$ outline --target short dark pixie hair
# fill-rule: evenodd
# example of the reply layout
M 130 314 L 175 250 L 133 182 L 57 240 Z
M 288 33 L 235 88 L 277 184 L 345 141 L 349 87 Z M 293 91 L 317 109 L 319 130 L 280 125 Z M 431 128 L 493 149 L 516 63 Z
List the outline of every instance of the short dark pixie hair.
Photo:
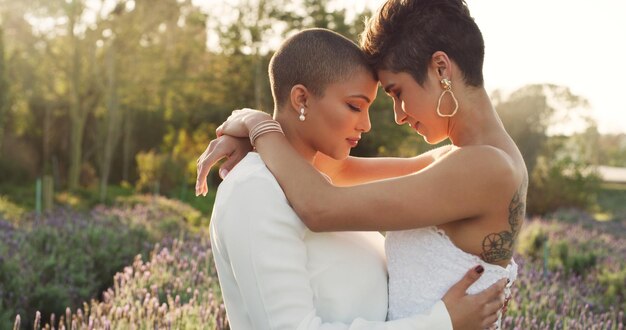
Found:
M 483 86 L 483 78 L 484 42 L 480 30 L 471 16 L 464 0 L 388 0 L 367 23 L 366 28 L 361 37 L 361 47 L 368 57 L 371 65 L 377 70 L 383 69 L 395 72 L 406 72 L 412 75 L 418 84 L 423 85 L 427 76 L 427 69 L 433 54 L 437 51 L 443 51 L 456 63 L 462 72 L 465 82 L 472 86 Z
M 286 40 L 282 44 L 272 57 L 269 64 L 269 75 L 272 92 L 276 108 L 279 109 L 289 102 L 289 98 L 292 87 L 298 84 L 304 85 L 314 96 L 321 97 L 329 84 L 348 79 L 359 70 L 365 70 L 375 76 L 373 69 L 369 66 L 367 58 L 358 45 L 346 38 L 332 31 L 324 29 L 307 29 L 297 33 Z

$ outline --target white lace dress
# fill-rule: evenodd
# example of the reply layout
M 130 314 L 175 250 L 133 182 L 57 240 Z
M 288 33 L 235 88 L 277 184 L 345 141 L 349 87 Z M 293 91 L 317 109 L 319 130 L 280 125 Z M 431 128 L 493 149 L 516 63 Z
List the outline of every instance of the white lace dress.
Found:
M 508 297 L 512 285 L 517 275 L 517 266 L 514 261 L 505 268 L 482 261 L 479 257 L 465 252 L 456 247 L 445 233 L 435 227 L 401 231 L 387 232 L 385 243 L 387 257 L 389 277 L 389 304 L 388 319 L 393 320 L 402 318 L 429 310 L 435 303 L 441 299 L 450 287 L 463 277 L 469 269 L 479 264 L 483 266 L 485 270 L 480 279 L 471 286 L 467 292 L 471 294 L 480 292 L 502 278 L 506 278 L 510 280 L 505 293 Z M 497 328 L 500 327 L 501 319 L 497 323 Z

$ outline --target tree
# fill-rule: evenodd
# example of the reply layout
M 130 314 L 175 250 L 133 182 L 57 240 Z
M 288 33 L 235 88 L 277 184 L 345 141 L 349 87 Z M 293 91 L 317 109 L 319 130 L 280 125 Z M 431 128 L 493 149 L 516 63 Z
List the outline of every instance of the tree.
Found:
M 529 174 L 533 171 L 537 157 L 547 139 L 550 127 L 560 123 L 555 121 L 555 114 L 570 112 L 579 107 L 588 108 L 588 100 L 574 94 L 566 87 L 548 84 L 536 84 L 525 86 L 515 91 L 506 99 L 502 98 L 501 92 L 497 91 L 492 95 L 496 109 L 507 131 L 518 146 L 524 158 Z
M 581 117 L 587 126 L 584 132 L 570 136 L 549 134 L 551 127 L 561 122 L 575 111 L 588 109 L 588 102 L 583 98 L 572 93 L 567 87 L 552 85 L 528 85 L 512 93 L 508 99 L 504 100 L 498 91 L 493 96 L 495 105 L 505 127 L 518 146 L 525 160 L 529 173 L 528 214 L 543 214 L 564 207 L 576 207 L 584 209 L 592 209 L 595 205 L 595 196 L 598 188 L 599 180 L 589 165 L 597 164 L 598 155 L 595 151 L 598 138 L 595 123 L 583 113 Z
M 9 85 L 7 79 L 4 40 L 4 29 L 0 24 L 0 158 L 2 158 L 2 146 L 4 134 L 4 126 L 9 106 Z

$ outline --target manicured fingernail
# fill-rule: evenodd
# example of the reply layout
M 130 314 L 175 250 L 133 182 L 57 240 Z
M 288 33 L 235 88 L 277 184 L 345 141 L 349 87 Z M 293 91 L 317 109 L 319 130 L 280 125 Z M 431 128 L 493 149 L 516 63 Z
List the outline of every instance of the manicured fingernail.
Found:
M 481 265 L 479 265 L 475 267 L 475 271 L 480 274 L 482 274 L 484 270 L 484 267 Z
M 228 170 L 224 169 L 220 169 L 219 173 L 221 178 L 224 179 L 227 175 L 229 172 Z

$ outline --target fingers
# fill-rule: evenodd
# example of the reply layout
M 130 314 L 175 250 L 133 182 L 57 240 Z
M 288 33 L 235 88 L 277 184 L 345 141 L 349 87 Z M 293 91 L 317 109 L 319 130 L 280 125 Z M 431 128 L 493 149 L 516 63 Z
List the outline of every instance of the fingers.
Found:
M 483 322 L 482 324 L 483 328 L 487 328 L 493 325 L 497 321 L 500 316 L 502 312 L 502 303 L 501 303 L 497 301 L 492 302 L 485 305 L 485 313 L 483 318 Z
M 220 166 L 219 175 L 223 180 L 226 176 L 232 169 L 241 159 L 241 158 L 234 157 L 230 157 Z
M 484 271 L 483 266 L 479 265 L 467 271 L 462 279 L 453 286 L 449 291 L 449 292 L 454 290 L 455 294 L 461 296 L 465 295 L 465 293 L 469 287 L 479 279 Z
M 206 196 L 208 189 L 206 181 L 208 174 L 210 170 L 216 162 L 223 158 L 227 156 L 227 153 L 221 151 L 219 147 L 219 139 L 211 141 L 207 149 L 203 155 L 199 160 L 197 166 L 196 196 L 202 195 Z
M 498 297 L 498 299 L 495 299 L 485 304 L 485 311 L 484 315 L 494 315 L 501 310 L 504 306 L 504 297 Z
M 481 293 L 477 294 L 481 296 L 483 303 L 487 303 L 495 300 L 498 301 L 503 305 L 504 303 L 504 289 L 507 283 L 507 279 L 503 278 L 486 289 Z
M 482 328 L 485 329 L 497 329 L 497 327 L 495 325 L 498 319 L 498 317 L 497 315 L 493 315 L 486 318 L 484 320 L 482 324 Z
M 198 159 L 197 162 L 197 179 L 195 189 L 196 193 L 196 197 L 202 194 L 203 188 L 206 184 L 206 174 L 204 174 L 203 169 L 203 163 L 207 155 L 210 151 L 212 145 L 215 145 L 211 143 L 210 143 L 205 150 Z
M 507 283 L 507 279 L 501 279 L 490 287 L 484 292 L 486 294 L 487 301 L 484 305 L 483 314 L 484 315 L 483 322 L 483 327 L 488 327 L 494 324 L 498 319 L 502 315 L 505 304 L 505 299 L 504 288 Z

